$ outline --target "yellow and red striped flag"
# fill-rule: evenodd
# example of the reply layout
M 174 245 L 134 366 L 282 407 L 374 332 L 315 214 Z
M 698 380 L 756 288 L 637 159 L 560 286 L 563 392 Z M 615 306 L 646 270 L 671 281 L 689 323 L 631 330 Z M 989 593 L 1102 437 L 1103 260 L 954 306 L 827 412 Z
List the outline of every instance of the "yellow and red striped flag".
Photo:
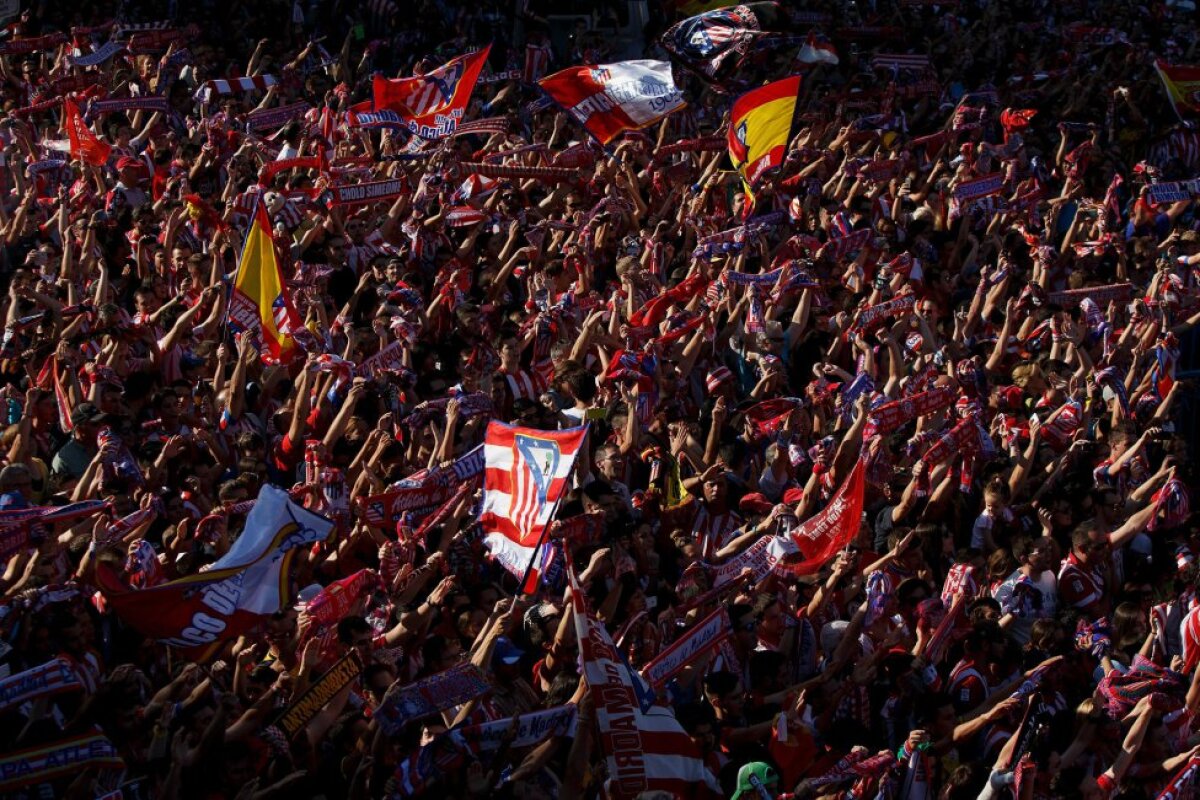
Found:
M 793 133 L 801 81 L 801 76 L 793 76 L 766 85 L 742 95 L 735 100 L 727 133 L 730 156 L 735 167 L 742 175 L 748 198 L 752 200 L 752 190 L 766 172 L 782 165 Z
M 276 255 L 270 220 L 265 205 L 260 201 L 257 206 L 238 268 L 230 301 L 228 320 L 235 330 L 254 336 L 259 342 L 262 361 L 269 363 L 286 363 L 299 350 L 293 332 L 301 327 L 301 320 L 290 299 Z

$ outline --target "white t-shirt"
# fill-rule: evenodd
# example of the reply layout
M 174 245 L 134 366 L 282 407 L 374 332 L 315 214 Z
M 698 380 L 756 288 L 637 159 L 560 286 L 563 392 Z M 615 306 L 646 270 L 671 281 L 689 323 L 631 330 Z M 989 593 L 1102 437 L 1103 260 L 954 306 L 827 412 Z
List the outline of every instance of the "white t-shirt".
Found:
M 1033 607 L 1014 614 L 1015 618 L 1007 630 L 1019 644 L 1024 645 L 1029 642 L 1033 623 L 1037 619 L 1053 617 L 1057 610 L 1057 580 L 1053 570 L 1046 570 L 1039 576 L 1031 576 L 1030 580 L 1040 595 L 1040 603 L 1035 600 Z M 994 591 L 994 597 L 1006 611 L 1014 604 L 1013 595 L 1015 587 L 1022 577 L 1022 573 L 1017 569 Z

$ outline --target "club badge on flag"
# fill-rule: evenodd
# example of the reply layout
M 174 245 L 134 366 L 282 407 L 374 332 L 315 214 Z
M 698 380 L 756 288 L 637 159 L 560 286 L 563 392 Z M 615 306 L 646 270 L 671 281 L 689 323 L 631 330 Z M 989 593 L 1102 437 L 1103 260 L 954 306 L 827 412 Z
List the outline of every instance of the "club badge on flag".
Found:
M 391 79 L 376 76 L 373 83 L 374 108 L 376 112 L 387 109 L 397 112 L 410 132 L 424 139 L 438 139 L 453 134 L 463 118 L 473 91 L 490 52 L 490 45 L 481 50 L 458 57 L 424 75 L 409 78 Z
M 147 589 L 131 590 L 105 564 L 98 568 L 97 577 L 104 595 L 115 612 L 137 630 L 163 644 L 179 647 L 189 660 L 204 662 L 222 643 L 243 633 L 265 616 L 279 611 L 289 604 L 291 562 L 295 554 L 314 543 L 326 539 L 334 524 L 292 502 L 286 492 L 270 485 L 264 485 L 246 521 L 244 532 L 223 557 L 211 565 L 208 570 Z
M 757 2 L 745 4 L 717 7 L 687 18 L 675 24 L 661 37 L 661 45 L 675 58 L 690 69 L 710 80 L 716 78 L 722 67 L 732 54 L 742 55 L 754 41 L 762 35 L 766 27 L 771 26 L 779 16 L 779 5 L 773 2 Z
M 794 130 L 798 97 L 801 84 L 801 76 L 794 76 L 769 84 L 742 95 L 734 102 L 727 134 L 730 157 L 736 169 L 740 172 L 749 193 L 767 172 L 782 165 Z
M 238 268 L 229 305 L 228 318 L 236 331 L 249 332 L 263 342 L 262 360 L 267 363 L 285 363 L 296 353 L 298 346 L 293 333 L 301 327 L 301 320 L 291 301 L 278 261 L 266 207 L 261 200 L 257 205 Z
M 489 423 L 484 443 L 485 467 L 485 490 L 480 520 L 484 533 L 483 542 L 504 568 L 519 578 L 536 571 L 529 568 L 546 528 L 566 491 L 575 460 L 583 444 L 587 431 L 586 426 L 555 431 L 545 431 L 508 425 L 494 420 Z M 532 584 L 537 575 L 529 575 Z
M 639 130 L 655 123 L 686 105 L 681 93 L 675 86 L 669 62 L 650 60 L 634 60 L 609 64 L 576 66 L 560 71 L 541 80 L 539 86 L 602 144 L 607 144 L 624 131 Z
M 1179 118 L 1183 120 L 1200 116 L 1200 66 L 1188 65 L 1171 65 L 1158 59 L 1155 63 L 1155 68 L 1166 92 L 1168 101 Z

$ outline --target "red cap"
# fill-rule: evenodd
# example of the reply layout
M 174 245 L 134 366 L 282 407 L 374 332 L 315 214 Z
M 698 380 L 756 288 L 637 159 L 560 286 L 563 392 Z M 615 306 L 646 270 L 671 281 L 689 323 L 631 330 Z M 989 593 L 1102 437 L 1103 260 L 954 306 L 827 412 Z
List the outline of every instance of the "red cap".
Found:
M 1014 386 L 1003 387 L 1000 392 L 1006 404 L 1011 408 L 1018 409 L 1022 407 L 1023 403 L 1023 392 L 1020 387 Z
M 804 498 L 804 493 L 803 489 L 797 488 L 790 488 L 783 494 L 783 503 L 790 505 L 801 502 Z
M 117 162 L 116 167 L 118 171 L 126 169 L 140 169 L 145 165 L 141 160 L 128 156 L 122 156 Z
M 743 496 L 739 503 L 739 510 L 749 513 L 756 513 L 765 514 L 770 512 L 773 507 L 772 503 L 761 493 L 751 493 Z

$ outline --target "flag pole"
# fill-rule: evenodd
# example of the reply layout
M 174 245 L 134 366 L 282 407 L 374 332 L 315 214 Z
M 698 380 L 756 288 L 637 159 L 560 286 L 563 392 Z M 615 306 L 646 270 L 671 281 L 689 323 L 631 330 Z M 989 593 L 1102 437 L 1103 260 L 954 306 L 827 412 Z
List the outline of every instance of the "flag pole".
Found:
M 561 497 L 555 503 L 550 515 L 540 534 L 529 561 L 523 574 L 520 584 L 520 591 L 524 594 L 533 594 L 536 589 L 526 590 L 528 583 L 539 558 L 540 551 L 546 539 L 547 532 L 559 510 L 561 502 Z

